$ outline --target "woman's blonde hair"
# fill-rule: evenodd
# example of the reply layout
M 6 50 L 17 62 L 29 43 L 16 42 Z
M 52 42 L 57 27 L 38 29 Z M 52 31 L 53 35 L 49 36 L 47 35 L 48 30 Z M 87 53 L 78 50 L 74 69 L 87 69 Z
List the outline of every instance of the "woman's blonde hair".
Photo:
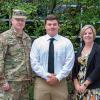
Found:
M 83 35 L 85 31 L 89 28 L 91 28 L 93 33 L 93 37 L 95 40 L 96 35 L 96 31 L 93 25 L 86 25 L 81 29 L 80 33 L 80 37 L 83 38 Z

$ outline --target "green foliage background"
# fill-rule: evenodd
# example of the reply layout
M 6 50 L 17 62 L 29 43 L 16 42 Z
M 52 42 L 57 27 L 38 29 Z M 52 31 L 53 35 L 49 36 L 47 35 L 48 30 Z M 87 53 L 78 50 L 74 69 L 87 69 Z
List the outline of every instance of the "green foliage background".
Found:
M 86 24 L 93 24 L 95 27 L 97 31 L 97 35 L 100 35 L 100 0 L 0 0 L 0 33 L 10 28 L 11 25 L 9 21 L 10 21 L 11 16 L 13 8 L 14 9 L 21 9 L 26 11 L 28 19 L 27 20 L 25 30 L 29 35 L 36 38 L 40 36 L 45 34 L 44 23 L 44 19 L 47 15 L 52 13 L 58 16 L 60 20 L 61 26 L 60 32 L 59 33 L 64 36 L 66 36 L 69 38 L 70 38 L 74 45 L 75 50 L 77 50 L 79 48 L 80 44 L 80 40 L 78 37 L 79 32 L 82 26 L 83 26 Z M 71 84 L 69 87 L 70 94 L 71 93 L 72 93 L 73 88 Z M 68 80 L 69 84 L 71 83 L 71 80 Z
M 28 16 L 28 20 L 26 24 L 26 28 L 25 29 L 27 33 L 31 36 L 39 37 L 40 36 L 45 34 L 44 23 L 43 24 L 44 19 L 47 15 L 52 13 L 58 16 L 61 22 L 61 25 L 60 34 L 64 36 L 68 36 L 72 41 L 74 45 L 76 51 L 79 46 L 79 42 L 77 45 L 77 42 L 81 41 L 78 39 L 77 38 L 78 35 L 81 27 L 86 24 L 93 24 L 95 27 L 97 31 L 97 32 L 99 36 L 100 26 L 99 28 L 100 18 L 100 0 L 0 0 L 0 33 L 8 29 L 10 29 L 9 28 L 11 24 L 7 21 L 5 23 L 4 19 L 9 19 L 11 18 L 12 10 L 15 9 L 20 9 L 25 10 Z M 76 37 L 72 37 L 72 36 L 76 36 Z

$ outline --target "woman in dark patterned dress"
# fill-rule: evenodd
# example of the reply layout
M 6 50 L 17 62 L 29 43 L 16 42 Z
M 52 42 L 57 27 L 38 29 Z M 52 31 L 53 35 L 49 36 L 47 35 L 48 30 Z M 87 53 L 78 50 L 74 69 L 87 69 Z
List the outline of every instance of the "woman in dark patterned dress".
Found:
M 72 72 L 72 76 L 76 92 L 76 97 L 77 99 L 75 100 L 100 100 L 100 46 L 95 42 L 94 41 L 96 36 L 96 32 L 95 28 L 91 25 L 86 25 L 81 29 L 80 34 L 80 35 L 84 43 L 84 44 L 80 49 L 76 56 L 74 67 Z

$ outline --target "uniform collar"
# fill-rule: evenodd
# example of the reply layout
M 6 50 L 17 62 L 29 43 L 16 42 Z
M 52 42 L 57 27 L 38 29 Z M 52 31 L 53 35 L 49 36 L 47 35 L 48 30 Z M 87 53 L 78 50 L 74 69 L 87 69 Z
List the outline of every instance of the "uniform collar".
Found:
M 23 39 L 27 37 L 26 34 L 23 34 L 26 32 L 22 31 L 22 33 L 17 33 L 17 31 L 13 28 L 15 27 L 11 27 L 11 29 L 14 35 L 19 38 L 23 38 Z

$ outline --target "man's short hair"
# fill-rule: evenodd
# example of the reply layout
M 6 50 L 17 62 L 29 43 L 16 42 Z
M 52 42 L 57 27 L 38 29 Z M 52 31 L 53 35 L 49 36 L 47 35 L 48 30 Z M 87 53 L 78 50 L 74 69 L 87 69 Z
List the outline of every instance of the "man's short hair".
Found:
M 47 20 L 57 20 L 57 21 L 59 25 L 59 22 L 58 17 L 52 14 L 48 15 L 47 16 L 45 19 L 45 23 L 46 25 Z

